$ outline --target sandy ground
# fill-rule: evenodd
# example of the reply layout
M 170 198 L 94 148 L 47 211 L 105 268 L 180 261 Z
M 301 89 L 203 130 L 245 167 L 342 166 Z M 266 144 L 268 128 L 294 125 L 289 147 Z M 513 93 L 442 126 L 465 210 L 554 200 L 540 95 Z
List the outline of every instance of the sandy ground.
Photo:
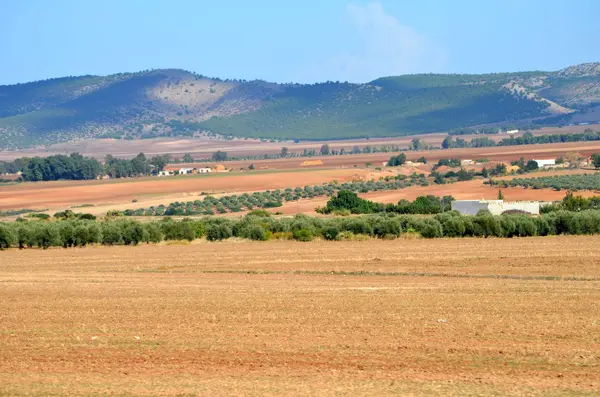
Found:
M 0 252 L 0 396 L 50 395 L 189 396 L 514 396 L 595 396 L 600 393 L 598 328 L 600 308 L 600 238 L 580 236 L 513 239 L 457 239 L 331 242 L 234 242 L 128 247 L 91 247 L 82 249 L 16 250 Z

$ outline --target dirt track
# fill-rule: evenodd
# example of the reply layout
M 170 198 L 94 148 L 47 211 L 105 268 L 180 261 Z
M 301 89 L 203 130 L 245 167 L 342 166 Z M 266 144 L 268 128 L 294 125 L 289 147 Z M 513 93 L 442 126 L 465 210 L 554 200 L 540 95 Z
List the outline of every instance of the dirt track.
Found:
M 520 239 L 457 239 L 331 242 L 202 243 L 184 246 L 96 247 L 82 249 L 14 250 L 0 253 L 0 396 L 50 395 L 197 396 L 385 396 L 389 395 L 500 396 L 591 396 L 600 393 L 598 324 L 600 309 L 600 241 L 598 237 L 548 237 Z

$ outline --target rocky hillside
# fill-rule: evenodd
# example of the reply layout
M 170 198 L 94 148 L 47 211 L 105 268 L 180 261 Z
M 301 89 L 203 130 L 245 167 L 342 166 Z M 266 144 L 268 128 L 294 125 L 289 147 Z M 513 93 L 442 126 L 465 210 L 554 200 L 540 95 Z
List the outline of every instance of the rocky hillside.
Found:
M 522 123 L 583 113 L 600 105 L 600 63 L 577 65 L 555 72 L 532 72 L 477 75 L 412 75 L 382 78 L 366 84 L 330 82 L 310 85 L 283 85 L 259 81 L 220 80 L 177 69 L 147 71 L 107 76 L 68 77 L 0 87 L 0 148 L 13 148 L 45 144 L 73 139 L 110 136 L 133 139 L 165 135 L 190 135 L 202 133 L 269 138 L 306 139 L 389 136 L 432 132 L 485 124 Z

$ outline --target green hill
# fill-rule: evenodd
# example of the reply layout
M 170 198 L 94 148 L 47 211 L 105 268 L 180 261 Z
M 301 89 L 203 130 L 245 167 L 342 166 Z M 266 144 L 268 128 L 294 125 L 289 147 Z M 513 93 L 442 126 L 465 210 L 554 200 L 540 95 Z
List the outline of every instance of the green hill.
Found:
M 72 139 L 111 136 L 131 139 L 167 135 L 190 135 L 204 133 L 265 138 L 308 139 L 341 139 L 355 137 L 392 136 L 441 131 L 478 125 L 520 123 L 581 113 L 600 105 L 600 64 L 584 64 L 553 72 L 504 73 L 480 75 L 426 74 L 381 78 L 366 84 L 331 82 L 308 85 L 284 85 L 265 82 L 211 79 L 194 73 L 176 69 L 156 70 L 106 76 L 68 77 L 0 87 L 0 148 L 13 148 L 53 143 Z

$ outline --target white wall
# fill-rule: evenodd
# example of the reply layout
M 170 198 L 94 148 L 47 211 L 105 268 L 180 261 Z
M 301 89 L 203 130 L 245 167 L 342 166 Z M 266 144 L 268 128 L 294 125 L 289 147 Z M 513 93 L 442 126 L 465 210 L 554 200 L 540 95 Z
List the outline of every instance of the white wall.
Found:
M 531 201 L 513 202 L 505 202 L 501 200 L 459 200 L 451 202 L 452 209 L 458 211 L 464 215 L 475 215 L 482 210 L 488 210 L 493 215 L 500 215 L 504 212 L 510 210 L 517 210 L 527 212 L 531 214 L 538 215 L 540 211 L 540 203 Z
M 461 214 L 466 215 L 475 215 L 481 210 L 488 210 L 488 203 L 478 200 L 462 200 L 458 201 L 452 201 L 451 206 L 452 210 L 458 210 Z

